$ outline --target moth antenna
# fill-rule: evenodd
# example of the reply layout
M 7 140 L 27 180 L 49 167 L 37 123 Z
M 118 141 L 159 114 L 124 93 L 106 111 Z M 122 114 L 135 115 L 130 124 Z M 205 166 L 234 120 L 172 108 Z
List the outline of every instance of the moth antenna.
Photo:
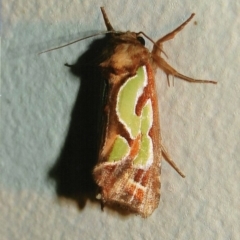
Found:
M 111 33 L 115 32 L 114 33 L 117 31 L 107 30 L 109 31 L 105 31 L 94 34 L 83 38 L 78 39 L 72 42 L 65 44 L 64 45 L 52 48 L 39 53 L 38 53 L 39 55 L 43 53 L 49 52 L 55 50 L 68 46 L 80 41 L 90 38 L 105 34 Z
M 144 33 L 144 32 L 141 31 L 135 34 L 139 35 L 142 34 L 142 35 L 148 39 L 148 40 L 152 42 L 154 46 L 155 46 L 168 58 L 167 54 L 164 52 L 164 50 L 159 47 L 156 43 L 156 42 L 153 41 L 149 36 Z
M 105 11 L 104 7 L 100 7 L 104 20 L 106 26 L 108 31 L 110 31 L 114 32 L 114 30 L 111 24 Z

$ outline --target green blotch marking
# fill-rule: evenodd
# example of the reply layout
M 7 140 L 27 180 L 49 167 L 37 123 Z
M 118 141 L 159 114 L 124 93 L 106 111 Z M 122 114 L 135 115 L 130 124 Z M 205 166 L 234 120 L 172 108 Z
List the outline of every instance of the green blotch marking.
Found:
M 133 164 L 136 165 L 142 165 L 140 166 L 146 165 L 147 162 L 150 156 L 151 146 L 151 140 L 147 135 L 143 135 L 141 140 L 140 149 L 138 154 L 136 158 L 134 159 Z
M 137 165 L 146 165 L 147 161 L 153 157 L 152 139 L 150 138 L 148 134 L 151 128 L 153 119 L 153 115 L 151 101 L 148 101 L 146 105 L 144 107 L 142 111 L 141 120 L 141 132 L 142 134 L 140 146 L 140 150 L 136 158 L 135 158 L 133 163 Z
M 124 125 L 127 129 L 132 139 L 135 139 L 139 133 L 140 129 L 141 121 L 140 117 L 136 115 L 135 111 L 138 98 L 142 94 L 144 86 L 146 86 L 143 84 L 146 84 L 145 80 L 145 76 L 143 67 L 140 67 L 137 71 L 137 75 L 133 77 L 128 79 L 124 85 L 120 88 L 118 95 L 118 99 L 116 109 L 118 115 L 120 120 Z
M 139 151 L 136 157 L 133 162 L 136 165 L 146 166 L 151 164 L 153 160 L 153 149 L 152 140 L 148 135 L 153 123 L 153 115 L 152 104 L 150 99 L 148 100 L 143 108 L 140 116 L 137 116 L 135 112 L 138 99 L 142 93 L 144 88 L 147 83 L 147 79 L 145 79 L 144 67 L 140 67 L 137 71 L 136 76 L 128 79 L 123 85 L 120 89 L 117 98 L 117 102 L 116 111 L 118 115 L 120 122 L 124 124 L 125 127 L 129 133 L 131 138 L 134 139 L 141 133 L 141 139 Z M 110 162 L 114 162 L 122 160 L 127 157 L 130 152 L 130 148 L 126 139 L 121 136 L 117 136 L 114 142 L 113 147 L 110 153 L 108 161 Z
M 149 99 L 146 104 L 143 108 L 141 118 L 141 130 L 142 134 L 148 134 L 149 130 L 151 129 L 153 118 L 153 114 L 151 102 Z
M 118 135 L 114 142 L 113 147 L 108 160 L 109 162 L 113 162 L 121 160 L 125 157 L 126 157 L 130 150 L 130 148 L 126 139 Z

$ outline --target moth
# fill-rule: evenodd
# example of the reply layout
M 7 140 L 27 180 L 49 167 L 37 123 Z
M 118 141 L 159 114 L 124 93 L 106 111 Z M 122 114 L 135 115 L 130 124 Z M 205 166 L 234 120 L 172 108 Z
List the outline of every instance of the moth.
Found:
M 101 200 L 103 204 L 114 205 L 116 204 L 144 217 L 148 217 L 158 207 L 160 196 L 160 187 L 161 183 L 160 179 L 161 161 L 162 155 L 173 168 L 183 177 L 185 176 L 179 169 L 170 157 L 161 141 L 160 127 L 158 106 L 154 75 L 158 67 L 166 73 L 167 77 L 170 75 L 194 83 L 216 83 L 215 81 L 199 80 L 185 76 L 177 71 L 172 67 L 162 58 L 161 54 L 164 53 L 162 44 L 171 39 L 193 18 L 194 13 L 183 23 L 177 28 L 165 36 L 154 42 L 152 51 L 150 51 L 144 46 L 144 42 L 143 36 L 152 41 L 147 35 L 142 32 L 137 33 L 128 31 L 124 32 L 115 31 L 112 26 L 103 7 L 101 7 L 102 13 L 107 30 L 110 32 L 110 39 L 106 50 L 106 58 L 100 65 L 102 72 L 108 83 L 107 103 L 104 110 L 106 118 L 99 154 L 99 160 L 93 171 L 93 175 L 96 182 L 100 189 L 98 196 Z
M 145 218 L 151 215 L 158 205 L 160 198 L 160 188 L 161 184 L 160 177 L 162 156 L 183 178 L 185 176 L 176 165 L 169 155 L 162 143 L 161 138 L 158 106 L 156 89 L 155 84 L 155 73 L 158 67 L 164 71 L 169 83 L 169 75 L 193 83 L 209 83 L 216 84 L 217 82 L 209 80 L 199 80 L 188 77 L 180 73 L 168 64 L 161 55 L 166 53 L 163 50 L 163 43 L 174 38 L 191 20 L 195 14 L 191 14 L 189 18 L 173 31 L 159 39 L 155 42 L 143 32 L 123 32 L 114 30 L 103 7 L 100 7 L 107 30 L 108 31 L 102 32 L 107 34 L 108 38 L 108 43 L 102 54 L 103 59 L 99 66 L 102 71 L 103 77 L 107 80 L 108 90 L 106 94 L 106 105 L 103 112 L 105 119 L 103 125 L 103 132 L 99 152 L 98 162 L 93 171 L 93 176 L 99 188 L 99 192 L 97 198 L 101 200 L 102 205 L 118 205 Z M 153 42 L 153 48 L 151 52 L 144 46 L 145 42 L 144 37 Z M 58 49 L 79 41 L 79 40 L 73 42 L 47 51 Z M 94 37 L 103 33 L 93 35 Z

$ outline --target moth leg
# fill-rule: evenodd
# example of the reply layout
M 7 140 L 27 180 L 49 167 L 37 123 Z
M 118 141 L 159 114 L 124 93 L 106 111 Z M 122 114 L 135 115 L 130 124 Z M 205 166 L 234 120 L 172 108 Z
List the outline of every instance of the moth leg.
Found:
M 183 80 L 194 83 L 211 83 L 215 84 L 218 82 L 211 80 L 201 80 L 192 78 L 184 75 L 180 73 L 167 63 L 161 56 L 157 55 L 152 55 L 153 59 L 154 59 L 154 63 L 158 65 L 157 66 L 163 70 L 167 76 L 171 75 L 175 77 L 177 77 Z
M 158 41 L 154 44 L 152 52 L 153 57 L 155 55 L 159 55 L 163 52 L 166 55 L 163 50 L 162 43 L 169 40 L 173 39 L 177 33 L 181 31 L 189 21 L 193 18 L 195 14 L 193 13 L 187 20 L 174 30 L 163 37 L 157 40 Z
M 160 56 L 163 51 L 162 43 L 169 40 L 173 39 L 177 33 L 181 31 L 186 25 L 194 16 L 196 14 L 192 14 L 187 20 L 174 30 L 158 40 L 154 45 L 153 48 L 152 53 L 152 57 L 154 61 L 154 63 L 166 73 L 167 77 L 170 75 L 174 76 L 186 81 L 196 83 L 211 83 L 215 84 L 217 83 L 216 81 L 208 80 L 201 80 L 192 78 L 184 75 L 180 73 L 171 66 Z
M 178 174 L 184 178 L 185 178 L 185 176 L 177 166 L 174 162 L 169 155 L 167 151 L 163 145 L 161 145 L 161 149 L 163 154 L 164 159 L 175 169 Z
M 191 20 L 194 16 L 196 14 L 192 13 L 190 17 L 178 27 L 171 32 L 167 34 L 161 38 L 156 42 L 156 45 L 159 45 L 164 42 L 170 40 L 174 38 L 176 34 L 180 32 Z

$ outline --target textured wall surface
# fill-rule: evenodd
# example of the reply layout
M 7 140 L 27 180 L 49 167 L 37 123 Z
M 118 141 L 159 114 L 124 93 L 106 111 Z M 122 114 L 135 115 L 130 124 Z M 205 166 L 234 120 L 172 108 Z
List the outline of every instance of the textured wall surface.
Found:
M 194 1 L 189 0 L 113 1 L 82 0 L 66 1 L 50 0 L 46 1 L 10 0 L 2 3 L 1 28 L 1 113 L 0 128 L 1 132 L 0 173 L 0 233 L 1 239 L 145 239 L 240 239 L 240 182 L 240 96 L 240 50 L 239 46 L 240 16 L 240 1 L 208 0 Z M 103 213 L 95 200 L 91 180 L 88 174 L 92 166 L 95 146 L 94 136 L 94 116 L 94 97 L 98 90 L 94 85 L 89 91 L 89 84 L 70 73 L 69 69 L 63 66 L 66 62 L 73 63 L 87 50 L 89 45 L 94 39 L 86 40 L 68 47 L 41 55 L 36 53 L 61 44 L 105 29 L 99 6 L 104 6 L 115 29 L 123 30 L 143 31 L 154 39 L 163 36 L 184 21 L 193 12 L 197 13 L 194 20 L 172 40 L 166 43 L 164 48 L 170 63 L 182 73 L 198 78 L 218 80 L 218 85 L 200 84 L 191 84 L 175 79 L 174 86 L 168 87 L 165 74 L 158 70 L 156 77 L 160 103 L 162 138 L 172 157 L 186 175 L 184 180 L 163 160 L 162 167 L 161 204 L 147 220 L 134 215 L 122 214 L 106 207 Z M 148 41 L 147 46 L 152 47 Z

